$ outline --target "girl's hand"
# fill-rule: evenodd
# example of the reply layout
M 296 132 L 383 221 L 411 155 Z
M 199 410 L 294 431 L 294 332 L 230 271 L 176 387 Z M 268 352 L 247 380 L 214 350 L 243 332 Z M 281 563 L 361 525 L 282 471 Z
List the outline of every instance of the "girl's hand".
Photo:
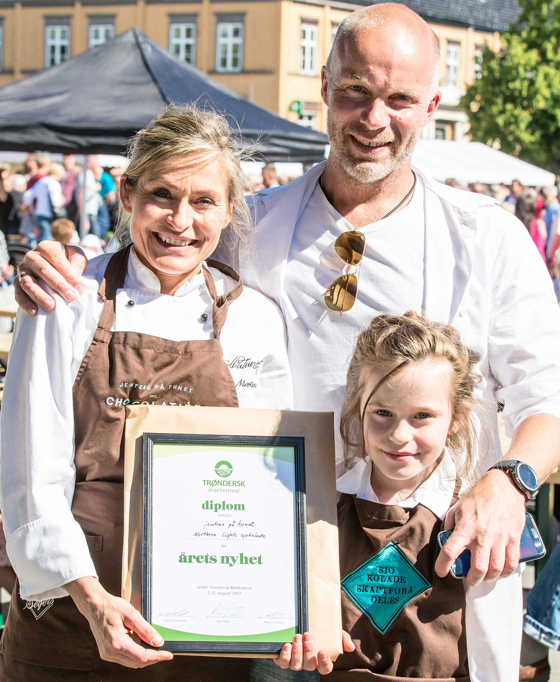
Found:
M 333 663 L 328 653 L 324 651 L 316 652 L 314 640 L 312 634 L 307 631 L 303 636 L 299 634 L 295 635 L 291 644 L 287 642 L 283 647 L 278 658 L 274 659 L 275 663 L 282 669 L 290 669 L 296 671 L 304 670 L 309 671 L 317 670 L 322 675 L 329 674 L 333 668 Z M 354 651 L 355 647 L 348 633 L 343 630 L 343 650 L 346 652 Z
M 161 661 L 171 660 L 173 656 L 171 652 L 145 649 L 135 642 L 130 635 L 135 634 L 146 643 L 157 647 L 163 645 L 163 639 L 156 630 L 143 619 L 139 612 L 127 602 L 106 592 L 95 577 L 85 577 L 64 585 L 78 608 L 88 621 L 97 644 L 101 658 L 106 661 L 116 663 L 129 668 L 142 668 Z

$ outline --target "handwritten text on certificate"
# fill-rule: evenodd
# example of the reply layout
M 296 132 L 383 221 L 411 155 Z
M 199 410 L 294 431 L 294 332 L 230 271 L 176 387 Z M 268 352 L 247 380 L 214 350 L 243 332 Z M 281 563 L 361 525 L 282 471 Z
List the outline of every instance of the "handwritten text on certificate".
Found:
M 295 513 L 295 469 L 293 448 L 244 445 L 188 445 L 155 443 L 153 452 L 152 555 L 152 623 L 166 640 L 251 641 L 271 642 L 291 639 L 297 624 Z

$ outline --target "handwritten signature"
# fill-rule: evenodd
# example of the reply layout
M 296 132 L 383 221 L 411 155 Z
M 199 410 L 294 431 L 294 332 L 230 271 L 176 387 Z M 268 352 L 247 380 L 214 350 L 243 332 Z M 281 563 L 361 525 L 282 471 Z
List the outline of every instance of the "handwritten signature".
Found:
M 285 619 L 287 618 L 285 614 L 285 613 L 277 611 L 271 613 L 260 616 L 257 617 L 259 618 L 274 619 Z
M 232 608 L 227 608 L 221 605 L 221 602 L 209 615 L 208 617 L 221 618 L 242 618 L 241 612 L 245 607 L 241 606 Z
M 188 604 L 178 604 L 176 601 L 168 606 L 162 611 L 158 615 L 161 617 L 184 617 L 189 615 L 196 602 Z

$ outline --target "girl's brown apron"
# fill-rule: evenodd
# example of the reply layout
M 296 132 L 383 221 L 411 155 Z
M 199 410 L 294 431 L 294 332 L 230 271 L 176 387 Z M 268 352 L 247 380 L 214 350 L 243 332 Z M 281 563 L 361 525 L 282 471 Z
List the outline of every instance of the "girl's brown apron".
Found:
M 356 646 L 355 652 L 344 654 L 337 659 L 333 673 L 321 679 L 330 682 L 374 681 L 395 682 L 433 680 L 444 682 L 465 682 L 469 681 L 464 623 L 465 592 L 463 582 L 450 576 L 439 578 L 433 569 L 438 552 L 437 535 L 443 524 L 435 514 L 421 504 L 409 510 L 396 505 L 383 505 L 342 493 L 338 509 L 342 587 L 343 629 L 349 632 Z M 456 485 L 453 503 L 457 500 L 459 485 Z
M 117 290 L 124 288 L 130 247 L 117 252 L 110 260 L 98 292 L 104 304 L 98 327 L 78 372 L 73 389 L 76 481 L 72 512 L 84 531 L 101 584 L 112 594 L 120 597 L 123 535 L 123 437 L 125 404 L 164 404 L 187 410 L 189 405 L 238 407 L 236 389 L 230 372 L 223 359 L 220 334 L 227 317 L 228 302 L 238 297 L 243 289 L 238 273 L 226 266 L 209 260 L 210 264 L 234 279 L 238 284 L 229 294 L 217 297 L 214 283 L 207 269 L 203 268 L 206 284 L 213 301 L 213 339 L 176 342 L 145 334 L 111 331 L 115 316 Z M 158 681 L 203 682 L 248 680 L 249 660 L 243 659 L 175 656 L 174 660 L 135 670 L 102 661 L 87 621 L 79 612 L 70 597 L 55 599 L 52 604 L 31 605 L 20 599 L 16 585 L 1 645 L 0 678 L 3 682 L 52 682 L 69 679 L 73 682 Z

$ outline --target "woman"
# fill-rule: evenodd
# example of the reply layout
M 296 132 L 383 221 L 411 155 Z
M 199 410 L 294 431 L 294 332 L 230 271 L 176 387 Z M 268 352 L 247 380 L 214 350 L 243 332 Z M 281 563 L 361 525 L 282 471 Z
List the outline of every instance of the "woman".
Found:
M 538 217 L 539 213 L 537 205 L 537 193 L 533 190 L 524 190 L 517 200 L 515 208 L 515 216 L 524 224 L 541 256 L 546 263 L 546 257 L 545 250 L 547 238 L 547 233 L 546 226 L 543 220 Z
M 240 234 L 240 217 L 247 213 L 240 178 L 239 152 L 223 118 L 189 108 L 169 107 L 135 137 L 131 146 L 129 166 L 120 183 L 121 203 L 130 220 L 131 247 L 92 260 L 86 270 L 86 292 L 69 305 L 59 299 L 54 314 L 18 318 L 4 395 L 2 417 L 2 504 L 9 556 L 19 579 L 0 649 L 0 678 L 4 682 L 141 680 L 247 680 L 248 661 L 241 659 L 181 657 L 140 647 L 138 639 L 161 647 L 162 639 L 132 606 L 119 598 L 122 554 L 123 469 L 121 446 L 124 423 L 124 404 L 139 402 L 174 405 L 289 407 L 292 395 L 281 314 L 268 299 L 248 289 L 244 293 L 236 271 L 208 259 L 228 223 Z M 144 668 L 158 662 L 157 669 Z

